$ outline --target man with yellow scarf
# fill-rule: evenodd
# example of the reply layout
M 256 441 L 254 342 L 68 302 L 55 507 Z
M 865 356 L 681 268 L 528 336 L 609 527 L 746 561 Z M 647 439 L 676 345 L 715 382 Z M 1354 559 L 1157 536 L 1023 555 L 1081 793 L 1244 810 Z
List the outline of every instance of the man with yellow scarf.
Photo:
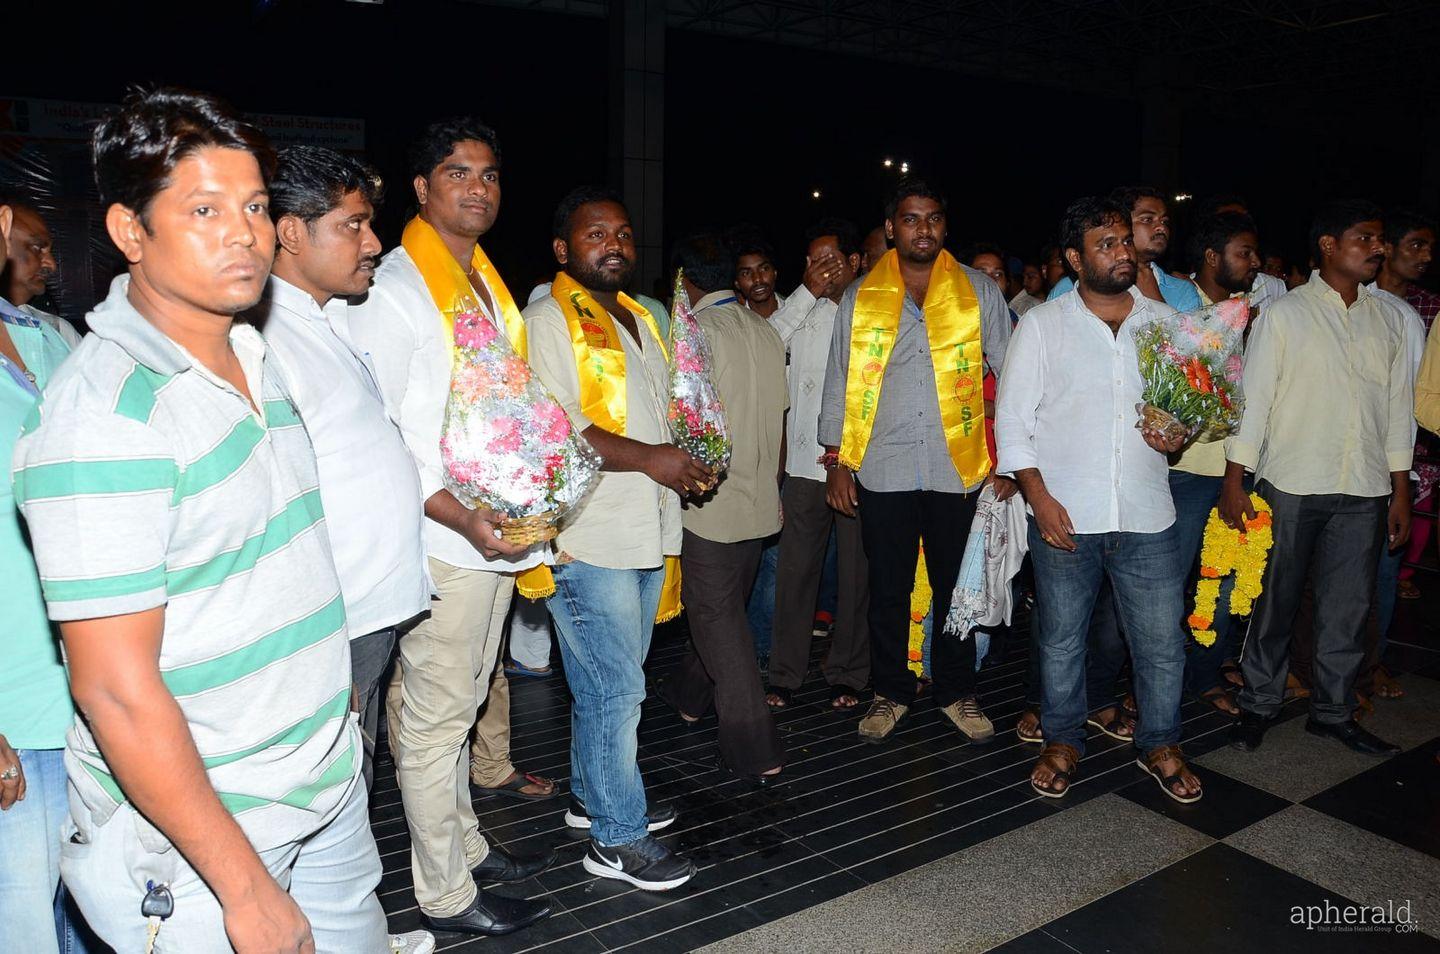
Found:
M 693 877 L 696 867 L 648 834 L 674 822 L 673 807 L 648 805 L 637 759 L 637 731 L 646 690 L 643 668 L 667 576 L 681 545 L 680 496 L 699 495 L 713 476 L 689 454 L 670 444 L 666 414 L 669 389 L 666 347 L 650 312 L 622 291 L 633 273 L 636 257 L 633 229 L 619 196 L 607 190 L 581 186 L 562 199 L 554 218 L 553 251 L 561 266 L 549 293 L 524 310 L 533 371 L 568 412 L 575 426 L 604 458 L 603 475 L 589 498 L 564 523 L 555 542 L 554 593 L 549 603 L 572 696 L 571 797 L 565 823 L 592 836 L 582 867 L 592 874 L 656 891 L 676 888 Z
M 922 537 L 937 620 L 950 604 L 980 490 L 989 474 L 981 383 L 986 362 L 999 376 L 1011 328 L 1006 301 L 996 285 L 983 273 L 959 264 L 944 248 L 947 206 L 943 195 L 918 178 L 903 179 L 886 206 L 885 231 L 894 244 L 840 300 L 823 391 L 818 437 L 824 448 L 829 506 L 850 517 L 863 511 L 862 536 L 870 574 L 869 626 L 875 699 L 858 727 L 861 739 L 877 743 L 887 738 L 915 701 L 918 685 L 907 664 L 910 599 Z M 937 635 L 932 656 L 933 697 L 946 716 L 972 741 L 989 740 L 995 730 L 977 703 L 974 640 Z
M 548 915 L 548 903 L 515 899 L 478 890 L 477 881 L 519 882 L 547 868 L 555 856 L 513 857 L 485 841 L 471 802 L 466 744 L 489 686 L 518 572 L 541 563 L 541 551 L 508 543 L 497 530 L 498 513 L 468 509 L 443 487 L 439 442 L 450 383 L 454 319 L 461 309 L 481 311 L 524 355 L 524 327 L 510 294 L 477 242 L 493 225 L 500 204 L 499 145 L 493 130 L 467 117 L 435 123 L 412 145 L 409 157 L 419 214 L 406 225 L 401 244 L 383 257 L 366 300 L 349 309 L 350 338 L 374 372 L 386 406 L 416 464 L 424 500 L 425 540 L 430 574 L 438 594 L 428 617 L 400 639 L 395 678 L 387 696 L 387 717 L 401 795 L 410 834 L 415 897 L 426 922 L 435 929 L 490 935 L 510 933 Z

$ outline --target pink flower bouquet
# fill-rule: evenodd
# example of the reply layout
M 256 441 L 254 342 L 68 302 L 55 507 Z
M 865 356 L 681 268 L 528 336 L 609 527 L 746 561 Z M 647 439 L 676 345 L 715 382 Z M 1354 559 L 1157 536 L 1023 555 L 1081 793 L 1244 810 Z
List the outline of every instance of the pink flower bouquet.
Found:
M 601 458 L 574 428 L 565 410 L 533 375 L 526 361 L 515 352 L 507 339 L 478 308 L 465 308 L 455 317 L 452 377 L 440 442 L 444 486 L 467 507 L 488 507 L 516 520 L 526 518 L 551 527 L 586 496 L 598 480 Z
M 670 370 L 670 396 L 667 413 L 673 443 L 707 466 L 718 476 L 728 466 L 732 448 L 723 405 L 712 380 L 712 358 L 707 336 L 693 314 L 680 275 L 677 271 L 673 311 L 669 332 Z
M 1251 313 L 1247 297 L 1228 299 L 1193 312 L 1173 315 L 1144 325 L 1134 336 L 1143 385 L 1143 402 L 1135 407 L 1141 418 L 1135 427 L 1163 438 L 1192 437 L 1203 432 L 1209 441 L 1229 435 L 1239 424 L 1243 403 L 1241 383 L 1243 333 Z

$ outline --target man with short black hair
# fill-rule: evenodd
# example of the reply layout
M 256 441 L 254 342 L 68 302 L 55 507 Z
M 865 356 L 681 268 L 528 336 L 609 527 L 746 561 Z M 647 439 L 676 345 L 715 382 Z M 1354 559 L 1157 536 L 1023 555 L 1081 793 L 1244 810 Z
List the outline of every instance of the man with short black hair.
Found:
M 1031 787 L 1040 795 L 1059 799 L 1069 792 L 1086 741 L 1086 635 L 1103 580 L 1110 583 L 1117 615 L 1131 647 L 1139 719 L 1133 734 L 1140 767 L 1154 777 L 1167 797 L 1189 804 L 1203 793 L 1179 746 L 1184 655 L 1182 565 L 1164 458 L 1182 442 L 1166 442 L 1133 426 L 1142 388 L 1134 334 L 1173 309 L 1140 293 L 1134 278 L 1144 267 L 1132 242 L 1128 206 L 1110 199 L 1084 198 L 1069 205 L 1061 229 L 1067 262 L 1080 279 L 1073 291 L 1032 310 L 1018 326 L 1001 381 L 996 416 L 999 472 L 1015 477 L 1031 511 L 1029 546 L 1036 574 L 1036 641 L 1041 653 L 1044 749 L 1031 774 Z M 1055 374 L 1054 367 L 1074 368 L 1074 373 Z
M 82 336 L 68 320 L 33 306 L 32 301 L 46 293 L 48 283 L 55 278 L 58 268 L 53 252 L 53 241 L 46 222 L 36 205 L 22 198 L 0 194 L 0 205 L 8 206 L 13 212 L 10 241 L 7 246 L 7 258 L 0 266 L 4 281 L 0 286 L 0 295 L 23 312 L 51 326 L 72 349 L 78 345 Z
M 499 142 L 494 131 L 471 116 L 431 123 L 411 146 L 408 159 L 419 213 L 406 224 L 400 245 L 382 257 L 367 298 L 349 309 L 350 336 L 373 369 L 391 418 L 397 423 L 420 476 L 429 574 L 438 593 L 429 616 L 399 638 L 397 670 L 386 697 L 387 722 L 411 844 L 414 890 L 424 921 L 436 929 L 490 935 L 511 933 L 548 915 L 550 905 L 478 890 L 477 881 L 517 882 L 539 873 L 554 861 L 553 851 L 532 857 L 513 856 L 488 843 L 480 828 L 471 799 L 466 745 L 496 667 L 516 575 L 541 563 L 541 549 L 513 544 L 503 537 L 500 514 L 485 508 L 470 510 L 443 486 L 440 441 L 451 378 L 454 320 L 461 313 L 476 313 L 505 335 L 522 358 L 526 352 L 523 322 L 510 293 L 477 242 L 494 225 L 501 199 Z
M 1257 491 L 1270 505 L 1274 540 L 1242 661 L 1245 686 L 1240 696 L 1241 718 L 1232 731 L 1232 745 L 1246 751 L 1257 749 L 1283 703 L 1291 629 L 1307 577 L 1312 575 L 1315 596 L 1314 681 L 1306 730 L 1366 754 L 1389 754 L 1399 750 L 1360 727 L 1354 720 L 1354 683 L 1364 655 L 1364 635 L 1381 547 L 1402 547 L 1408 535 L 1411 511 L 1410 467 L 1412 460 L 1413 369 L 1399 315 L 1367 288 L 1385 258 L 1381 211 L 1366 201 L 1330 203 L 1317 213 L 1309 239 L 1320 266 L 1308 283 L 1276 302 L 1249 335 L 1244 372 L 1245 407 L 1239 431 L 1226 442 L 1227 466 L 1219 507 L 1222 518 L 1235 529 L 1256 514 L 1242 483 L 1246 470 L 1254 471 Z
M 714 475 L 688 453 L 671 444 L 667 418 L 669 387 L 665 344 L 653 314 L 624 291 L 636 264 L 634 229 L 622 201 L 612 190 L 581 186 L 563 198 L 554 215 L 552 249 L 561 268 L 547 293 L 524 311 L 535 373 L 565 409 L 575 427 L 603 458 L 601 479 L 581 508 L 564 521 L 555 540 L 554 595 L 549 600 L 572 699 L 570 806 L 564 816 L 566 826 L 590 833 L 583 869 L 598 877 L 621 880 L 645 890 L 670 890 L 694 876 L 695 865 L 649 834 L 673 824 L 677 816 L 673 806 L 648 805 L 637 757 L 637 732 L 646 691 L 644 664 L 657 618 L 679 613 L 680 498 L 698 497 Z M 727 257 L 722 279 L 727 285 L 734 277 Z
M 982 382 L 985 361 L 1000 376 L 1011 329 L 1008 308 L 996 285 L 943 250 L 948 217 L 944 195 L 917 177 L 901 181 L 886 205 L 886 234 L 895 244 L 861 281 L 846 289 L 839 302 L 823 391 L 818 438 L 826 451 L 827 503 L 847 518 L 859 510 L 870 579 L 870 637 L 875 699 L 859 727 L 860 738 L 875 743 L 887 738 L 915 701 L 919 685 L 908 667 L 909 609 L 922 536 L 937 620 L 950 605 L 979 492 L 992 469 L 985 439 Z M 976 742 L 993 737 L 994 727 L 979 707 L 973 639 L 937 639 L 932 656 L 934 701 L 963 735 Z
M 108 233 L 130 265 L 87 321 L 92 331 L 51 382 L 15 453 L 15 496 L 28 522 L 50 616 L 59 621 L 77 710 L 67 747 L 71 808 L 61 874 L 91 926 L 116 951 L 144 951 L 148 935 L 169 951 L 388 951 L 385 917 L 375 893 L 382 867 L 368 823 L 359 733 L 350 719 L 350 669 L 344 607 L 319 501 L 314 454 L 283 377 L 258 332 L 233 318 L 259 302 L 276 248 L 266 189 L 274 155 L 261 134 L 213 97 L 164 89 L 134 93 L 93 134 L 94 173 Z
M 868 575 L 858 518 L 837 513 L 826 505 L 823 449 L 817 435 L 822 393 L 839 299 L 858 273 L 862 255 L 855 227 L 845 220 L 825 219 L 808 229 L 804 281 L 772 317 L 771 324 L 789 349 L 788 382 L 790 407 L 786 427 L 785 482 L 782 492 L 785 520 L 778 553 L 774 641 L 769 665 L 767 704 L 783 709 L 803 682 L 808 669 L 814 617 L 831 529 L 835 532 L 838 606 L 830 643 L 821 667 L 835 709 L 847 709 L 858 705 L 871 673 L 868 625 Z
M 784 297 L 776 294 L 775 285 L 778 278 L 773 249 L 760 235 L 742 232 L 732 238 L 734 262 L 733 288 L 745 307 L 768 319 L 784 304 Z

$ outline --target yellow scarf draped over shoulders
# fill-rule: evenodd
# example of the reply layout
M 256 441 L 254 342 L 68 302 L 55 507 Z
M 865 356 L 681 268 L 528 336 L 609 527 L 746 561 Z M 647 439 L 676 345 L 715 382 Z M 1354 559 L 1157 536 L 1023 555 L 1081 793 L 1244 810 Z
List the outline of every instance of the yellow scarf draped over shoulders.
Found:
M 453 342 L 453 328 L 456 315 L 468 310 L 478 301 L 478 296 L 465 269 L 461 267 L 432 225 L 417 216 L 408 221 L 402 234 L 401 244 L 417 267 L 435 304 L 440 311 L 448 339 Z M 483 250 L 476 244 L 472 252 L 470 271 L 481 276 L 499 316 L 491 316 L 497 325 L 501 325 L 513 349 L 523 358 L 528 358 L 528 349 L 524 323 L 519 310 L 505 284 Z
M 624 437 L 627 423 L 626 359 L 620 331 L 608 310 L 594 301 L 586 289 L 564 272 L 559 272 L 552 283 L 551 295 L 560 306 L 566 322 L 576 363 L 581 411 L 587 418 L 607 431 Z M 679 615 L 683 607 L 680 601 L 680 564 L 677 556 L 665 556 L 664 561 L 665 578 L 655 622 L 664 622 Z M 669 355 L 654 318 L 645 307 L 622 292 L 618 300 L 650 334 L 663 355 Z
M 972 283 L 957 260 L 942 249 L 934 262 L 923 307 L 924 324 L 934 371 L 940 415 L 949 455 L 964 486 L 971 486 L 989 474 L 990 464 L 984 433 L 983 364 L 980 305 Z M 854 304 L 839 462 L 852 470 L 859 471 L 871 437 L 886 370 L 894 349 L 906 291 L 896 251 L 891 249 L 880 260 L 862 282 Z

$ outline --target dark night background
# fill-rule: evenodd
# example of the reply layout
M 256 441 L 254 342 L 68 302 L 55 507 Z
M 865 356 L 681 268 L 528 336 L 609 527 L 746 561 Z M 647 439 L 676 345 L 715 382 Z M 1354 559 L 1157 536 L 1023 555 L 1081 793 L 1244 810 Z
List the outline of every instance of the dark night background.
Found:
M 503 210 L 485 244 L 519 294 L 552 271 L 547 232 L 554 202 L 574 184 L 606 180 L 608 46 L 604 20 L 446 0 L 389 0 L 381 6 L 329 0 L 275 0 L 267 4 L 214 2 L 171 13 L 135 5 L 95 9 L 62 3 L 7 14 L 6 95 L 114 103 L 133 82 L 162 82 L 213 91 L 248 111 L 363 118 L 368 155 L 390 182 L 380 230 L 387 247 L 395 243 L 411 195 L 402 160 L 406 143 L 426 121 L 470 111 L 498 129 L 504 151 Z M 802 229 L 823 214 L 845 214 L 866 230 L 880 221 L 881 194 L 895 175 L 881 167 L 882 156 L 908 159 L 914 171 L 940 181 L 951 193 L 951 248 L 979 238 L 997 241 L 1014 254 L 1032 255 L 1051 238 L 1061 210 L 1071 198 L 1140 179 L 1144 141 L 1141 105 L 1127 76 L 1089 86 L 1035 85 L 670 28 L 666 33 L 665 242 L 696 226 L 754 222 L 779 246 L 783 291 L 799 281 Z M 1181 92 L 1179 179 L 1155 185 L 1196 195 L 1233 190 L 1247 195 L 1267 243 L 1301 255 L 1309 209 L 1321 196 L 1362 195 L 1383 203 L 1416 204 L 1438 189 L 1434 160 L 1425 185 L 1422 125 L 1436 142 L 1434 72 L 1355 70 L 1344 60 L 1323 60 L 1311 68 L 1338 80 L 1309 91 L 1308 79 L 1257 91 Z M 1209 65 L 1192 55 L 1184 67 L 1203 76 Z M 1163 65 L 1167 38 L 1157 35 L 1154 44 Z

